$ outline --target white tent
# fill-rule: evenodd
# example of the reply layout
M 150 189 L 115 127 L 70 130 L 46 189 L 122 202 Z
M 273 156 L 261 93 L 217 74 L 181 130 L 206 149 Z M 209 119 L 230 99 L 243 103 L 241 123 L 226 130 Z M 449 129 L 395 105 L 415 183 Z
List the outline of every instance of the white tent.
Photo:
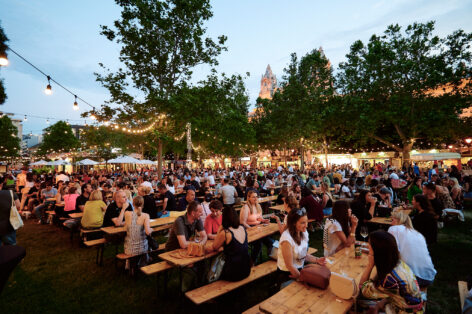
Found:
M 121 156 L 119 157 L 114 159 L 108 160 L 108 163 L 115 164 L 136 164 L 140 162 L 141 161 L 137 159 L 130 156 Z
M 42 166 L 47 165 L 48 162 L 44 160 L 40 160 L 36 162 L 29 164 L 32 166 Z
M 416 161 L 428 161 L 441 160 L 460 159 L 461 157 L 462 156 L 458 153 L 444 152 L 440 152 L 436 153 L 428 153 L 412 154 L 411 156 L 411 160 Z
M 68 161 L 60 159 L 59 159 L 55 161 L 48 162 L 47 165 L 54 166 L 66 165 L 70 165 L 70 163 Z
M 156 162 L 149 160 L 139 160 L 138 164 L 145 165 L 155 165 Z
M 87 165 L 85 166 L 91 165 L 95 165 L 99 164 L 99 163 L 90 159 L 85 159 L 80 161 L 79 161 L 75 164 L 78 165 Z

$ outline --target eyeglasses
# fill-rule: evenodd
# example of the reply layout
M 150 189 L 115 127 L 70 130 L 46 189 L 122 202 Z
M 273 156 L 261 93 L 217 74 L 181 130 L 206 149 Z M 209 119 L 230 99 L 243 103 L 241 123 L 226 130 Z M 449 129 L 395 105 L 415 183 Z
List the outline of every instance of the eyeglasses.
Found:
M 298 209 L 296 212 L 297 215 L 302 216 L 306 215 L 306 210 L 303 206 L 303 208 Z

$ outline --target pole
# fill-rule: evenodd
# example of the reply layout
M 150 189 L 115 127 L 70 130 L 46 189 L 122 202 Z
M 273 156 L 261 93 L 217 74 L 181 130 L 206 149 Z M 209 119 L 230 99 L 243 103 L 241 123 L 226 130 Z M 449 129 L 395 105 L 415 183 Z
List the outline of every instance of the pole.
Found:
M 187 123 L 186 127 L 187 131 L 187 166 L 190 170 L 191 169 L 192 163 L 192 149 L 191 130 L 191 123 Z
M 160 137 L 158 139 L 158 180 L 160 181 L 162 178 L 162 145 L 162 141 Z

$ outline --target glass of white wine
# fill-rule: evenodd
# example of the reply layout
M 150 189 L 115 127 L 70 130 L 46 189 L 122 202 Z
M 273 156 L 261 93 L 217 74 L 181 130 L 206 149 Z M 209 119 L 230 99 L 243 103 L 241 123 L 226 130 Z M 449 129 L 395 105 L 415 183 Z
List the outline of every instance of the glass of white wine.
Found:
M 366 242 L 366 239 L 369 233 L 368 234 L 368 230 L 367 226 L 361 226 L 360 233 L 360 235 L 364 238 L 364 242 Z

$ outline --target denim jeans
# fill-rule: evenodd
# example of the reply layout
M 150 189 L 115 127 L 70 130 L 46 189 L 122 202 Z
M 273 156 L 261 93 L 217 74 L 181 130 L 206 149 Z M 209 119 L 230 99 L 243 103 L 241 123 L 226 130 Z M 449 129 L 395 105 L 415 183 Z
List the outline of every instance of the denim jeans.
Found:
M 256 264 L 256 262 L 262 250 L 262 244 L 264 244 L 267 248 L 267 254 L 270 255 L 273 246 L 274 240 L 269 236 L 268 236 L 253 242 L 252 244 L 253 246 L 251 254 L 251 258 L 254 264 Z
M 55 202 L 46 202 L 44 203 L 39 205 L 34 209 L 34 213 L 36 217 L 40 220 L 42 219 L 43 212 L 46 210 L 49 205 L 49 204 L 53 204 Z
M 0 247 L 3 243 L 3 245 L 16 245 L 16 232 L 15 230 L 7 234 L 0 237 Z

